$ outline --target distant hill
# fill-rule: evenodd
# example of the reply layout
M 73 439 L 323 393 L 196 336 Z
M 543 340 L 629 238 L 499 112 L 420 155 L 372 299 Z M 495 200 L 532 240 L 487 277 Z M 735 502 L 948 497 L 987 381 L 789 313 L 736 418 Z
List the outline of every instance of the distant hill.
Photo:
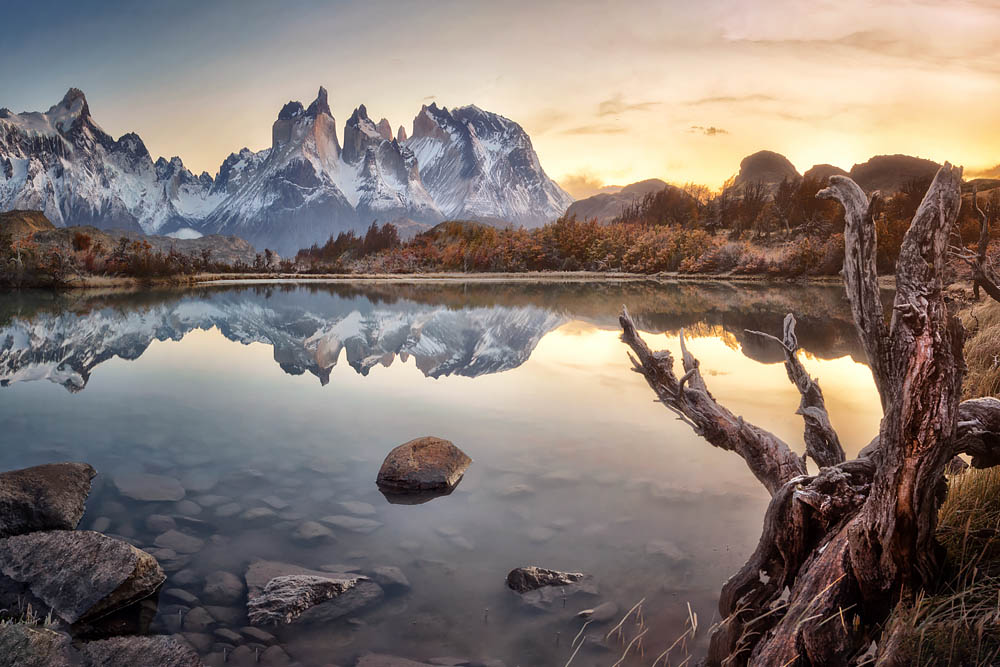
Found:
M 833 165 L 824 163 L 815 165 L 808 170 L 803 174 L 803 178 L 823 182 L 830 178 L 829 177 L 834 175 L 849 176 L 848 172 L 840 168 Z
M 874 156 L 866 162 L 861 164 L 855 164 L 850 171 L 850 177 L 867 192 L 878 190 L 884 195 L 888 196 L 899 191 L 910 181 L 916 179 L 931 179 L 940 167 L 938 163 L 924 159 L 900 154 Z
M 55 229 L 55 227 L 41 211 L 14 210 L 6 212 L 0 212 L 0 233 L 9 234 L 14 239 L 22 238 L 32 233 Z
M 616 193 L 602 193 L 577 201 L 570 205 L 566 212 L 566 216 L 574 216 L 579 220 L 589 220 L 594 219 L 601 223 L 607 223 L 620 216 L 625 208 L 641 200 L 648 194 L 661 191 L 666 188 L 674 187 L 659 179 L 647 179 L 624 187 Z
M 743 159 L 740 164 L 740 170 L 733 182 L 732 188 L 740 189 L 751 183 L 764 183 L 771 191 L 784 180 L 799 181 L 802 177 L 794 166 L 785 156 L 772 151 L 762 150 L 748 156 Z

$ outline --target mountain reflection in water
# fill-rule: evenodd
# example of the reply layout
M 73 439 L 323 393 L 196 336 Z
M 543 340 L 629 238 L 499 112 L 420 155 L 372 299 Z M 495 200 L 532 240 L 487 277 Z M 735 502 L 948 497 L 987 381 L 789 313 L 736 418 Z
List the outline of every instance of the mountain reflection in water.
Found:
M 747 357 L 767 364 L 783 361 L 781 347 L 745 331 L 780 332 L 782 319 L 788 311 L 797 314 L 800 346 L 816 358 L 863 357 L 838 288 L 800 287 L 788 290 L 753 285 L 640 283 L 470 284 L 379 284 L 263 285 L 102 295 L 61 295 L 27 292 L 0 301 L 0 386 L 44 378 L 74 391 L 82 390 L 96 367 L 111 358 L 138 359 L 153 341 L 180 340 L 191 331 L 216 328 L 229 340 L 245 344 L 262 343 L 272 346 L 274 360 L 288 374 L 312 373 L 325 385 L 342 354 L 350 367 L 365 376 L 377 365 L 389 366 L 398 357 L 404 364 L 411 357 L 424 376 L 478 376 L 510 370 L 524 364 L 543 336 L 570 321 L 581 321 L 601 329 L 617 329 L 617 313 L 608 307 L 606 292 L 613 290 L 629 307 L 642 331 L 673 334 L 683 328 L 688 336 L 719 336 L 739 348 Z
M 169 576 L 164 588 L 202 600 L 205 580 L 221 570 L 241 579 L 258 558 L 314 569 L 346 567 L 368 575 L 383 566 L 398 567 L 412 585 L 352 618 L 319 625 L 271 628 L 280 646 L 299 663 L 354 665 L 365 651 L 387 652 L 424 662 L 450 655 L 514 665 L 566 665 L 582 623 L 576 613 L 609 601 L 623 613 L 640 600 L 650 632 L 644 652 L 621 665 L 646 667 L 684 631 L 689 608 L 710 626 L 723 581 L 745 562 L 759 537 L 768 495 L 736 455 L 710 446 L 654 399 L 643 377 L 630 372 L 616 317 L 626 303 L 652 347 L 677 352 L 683 327 L 714 396 L 728 408 L 803 451 L 798 391 L 787 379 L 778 345 L 746 334 L 745 329 L 779 333 L 786 312 L 796 313 L 804 367 L 820 381 L 833 424 L 851 455 L 877 434 L 881 406 L 852 329 L 841 288 L 618 281 L 592 283 L 370 283 L 241 285 L 125 293 L 23 292 L 0 294 L 0 404 L 0 471 L 63 460 L 87 461 L 99 471 L 80 528 L 97 528 L 158 553 Z M 393 504 L 380 493 L 374 481 L 389 450 L 423 434 L 450 439 L 474 460 L 454 493 L 417 505 Z M 600 594 L 572 597 L 543 612 L 529 607 L 503 584 L 507 571 L 526 564 L 592 574 Z M 185 488 L 182 502 L 148 502 L 123 495 L 114 480 L 136 474 L 166 476 Z M 588 627 L 586 644 L 571 664 L 579 667 L 607 667 L 621 655 L 621 646 L 603 639 L 617 620 Z M 156 545 L 162 531 L 152 516 L 178 517 L 178 530 L 194 530 L 204 545 L 196 555 L 164 554 Z M 151 632 L 177 632 L 178 597 L 161 596 Z M 322 544 L 302 543 L 294 537 L 303 523 L 331 521 L 332 540 Z M 248 623 L 242 599 L 217 627 L 238 632 Z M 364 507 L 365 532 L 350 531 L 343 514 Z M 696 662 L 708 634 L 700 633 L 690 644 Z

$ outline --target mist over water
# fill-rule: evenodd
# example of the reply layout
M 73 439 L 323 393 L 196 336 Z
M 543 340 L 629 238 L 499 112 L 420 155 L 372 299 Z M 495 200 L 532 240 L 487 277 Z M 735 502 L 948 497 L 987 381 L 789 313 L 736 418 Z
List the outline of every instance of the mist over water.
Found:
M 565 664 L 580 625 L 576 612 L 611 600 L 624 612 L 645 597 L 646 656 L 658 654 L 683 631 L 689 601 L 705 630 L 714 619 L 719 589 L 755 547 L 768 497 L 737 456 L 710 447 L 657 402 L 642 377 L 632 372 L 616 327 L 621 304 L 627 304 L 651 346 L 676 352 L 682 327 L 712 392 L 725 406 L 803 450 L 797 391 L 787 379 L 778 345 L 747 334 L 746 329 L 779 333 L 785 313 L 795 312 L 805 367 L 821 382 L 833 423 L 851 457 L 875 435 L 882 411 L 839 288 L 646 282 L 590 283 L 372 283 L 240 286 L 117 294 L 22 293 L 0 297 L 0 467 L 8 469 L 60 460 L 86 460 L 99 471 L 81 528 L 108 519 L 108 531 L 155 549 L 147 516 L 185 514 L 200 520 L 204 547 L 189 558 L 167 559 L 167 589 L 180 588 L 200 597 L 202 576 L 221 569 L 242 577 L 250 561 L 263 558 L 314 568 L 333 565 L 365 572 L 382 565 L 399 566 L 412 586 L 347 619 L 316 627 L 288 626 L 273 631 L 288 654 L 305 664 L 348 664 L 368 649 L 419 659 L 455 655 L 523 666 Z M 453 494 L 419 505 L 390 505 L 373 483 L 383 458 L 394 446 L 425 434 L 450 439 L 475 461 Z M 569 597 L 545 611 L 530 609 L 503 585 L 507 571 L 526 564 L 594 574 L 598 595 Z M 335 528 L 333 542 L 308 547 L 290 537 L 301 522 L 346 513 L 342 502 L 370 503 L 377 528 L 366 534 Z M 188 504 L 135 501 L 120 494 L 112 480 L 138 471 L 180 479 Z M 598 642 L 615 622 L 594 625 L 574 665 L 611 665 L 622 647 Z M 273 522 L 262 524 L 241 520 L 242 511 L 268 506 L 264 498 L 280 500 Z M 163 599 L 151 632 L 172 632 L 177 603 Z M 241 603 L 221 627 L 246 626 Z M 217 508 L 236 503 L 241 512 L 223 517 Z M 701 651 L 704 630 L 692 645 Z

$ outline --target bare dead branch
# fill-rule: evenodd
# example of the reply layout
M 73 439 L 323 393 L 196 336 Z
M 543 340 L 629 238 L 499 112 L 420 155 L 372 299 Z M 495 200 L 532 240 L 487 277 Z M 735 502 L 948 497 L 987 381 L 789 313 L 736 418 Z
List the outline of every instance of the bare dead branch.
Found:
M 652 352 L 641 338 L 629 313 L 624 307 L 619 320 L 623 330 L 622 339 L 634 352 L 633 363 L 635 370 L 641 373 L 660 400 L 694 427 L 695 431 L 714 446 L 739 454 L 759 481 L 773 494 L 789 480 L 806 472 L 804 462 L 778 437 L 738 417 L 717 402 L 708 390 L 700 371 L 698 360 L 687 350 L 682 331 L 680 339 L 685 382 L 680 381 L 673 371 L 673 358 L 669 351 Z
M 845 259 L 842 273 L 847 297 L 862 344 L 866 352 L 875 382 L 885 407 L 883 387 L 889 384 L 890 363 L 885 318 L 882 307 L 876 265 L 876 234 L 873 213 L 878 204 L 879 196 L 876 192 L 870 200 L 854 181 L 844 176 L 835 175 L 830 177 L 829 186 L 817 193 L 817 197 L 839 201 L 845 210 Z
M 797 414 L 801 415 L 805 423 L 804 434 L 807 455 L 821 467 L 837 465 L 845 460 L 845 454 L 836 432 L 831 424 L 821 389 L 815 379 L 811 378 L 797 357 L 798 343 L 795 333 L 796 321 L 793 314 L 789 313 L 785 317 L 783 329 L 783 340 L 755 330 L 746 332 L 774 340 L 782 346 L 785 357 L 785 366 L 789 379 L 797 388 L 801 397 Z

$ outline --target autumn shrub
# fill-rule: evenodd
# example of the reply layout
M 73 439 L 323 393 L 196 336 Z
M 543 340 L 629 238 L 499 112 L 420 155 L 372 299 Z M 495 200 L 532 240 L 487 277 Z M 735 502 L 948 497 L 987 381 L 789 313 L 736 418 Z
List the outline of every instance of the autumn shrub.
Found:
M 84 232 L 80 231 L 76 231 L 73 236 L 72 241 L 72 246 L 75 251 L 80 252 L 84 252 L 90 249 L 92 244 L 92 240 L 90 236 Z

